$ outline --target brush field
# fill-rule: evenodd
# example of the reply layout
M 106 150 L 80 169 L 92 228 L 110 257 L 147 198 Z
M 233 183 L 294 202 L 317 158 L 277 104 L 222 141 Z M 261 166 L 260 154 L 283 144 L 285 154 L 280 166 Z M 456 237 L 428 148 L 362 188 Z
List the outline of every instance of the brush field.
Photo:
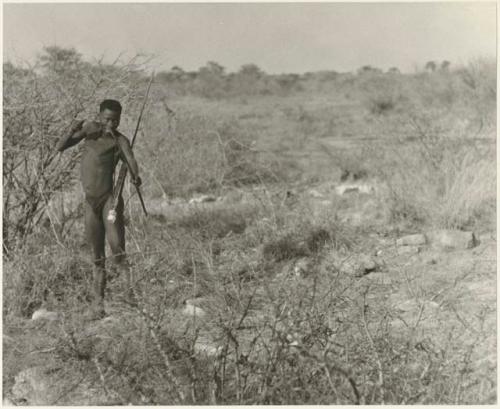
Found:
M 78 147 L 58 156 L 52 147 L 74 117 L 91 117 L 103 97 L 118 98 L 124 107 L 120 130 L 131 137 L 147 83 L 146 62 L 139 58 L 111 65 L 84 62 L 74 50 L 46 49 L 36 68 L 4 64 L 3 224 L 3 403 L 52 405 L 295 404 L 496 404 L 496 63 L 484 60 L 471 61 L 467 66 L 407 74 L 364 69 L 355 74 L 322 73 L 270 76 L 251 66 L 235 74 L 225 74 L 215 62 L 195 73 L 173 72 L 157 74 L 135 149 L 144 183 L 142 189 L 150 216 L 144 217 L 131 185 L 125 188 L 128 257 L 134 273 L 137 305 L 124 300 L 121 293 L 124 277 L 110 268 L 105 320 L 89 321 L 84 318 L 89 304 L 92 264 L 83 232 L 82 195 L 78 180 Z

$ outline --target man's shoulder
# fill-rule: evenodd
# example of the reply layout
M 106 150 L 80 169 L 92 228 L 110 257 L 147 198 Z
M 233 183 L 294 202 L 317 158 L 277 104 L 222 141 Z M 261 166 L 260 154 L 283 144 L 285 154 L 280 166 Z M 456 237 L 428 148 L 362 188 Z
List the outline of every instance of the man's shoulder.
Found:
M 119 140 L 121 140 L 125 141 L 130 144 L 130 142 L 129 138 L 120 132 L 119 131 L 115 131 L 117 136 Z

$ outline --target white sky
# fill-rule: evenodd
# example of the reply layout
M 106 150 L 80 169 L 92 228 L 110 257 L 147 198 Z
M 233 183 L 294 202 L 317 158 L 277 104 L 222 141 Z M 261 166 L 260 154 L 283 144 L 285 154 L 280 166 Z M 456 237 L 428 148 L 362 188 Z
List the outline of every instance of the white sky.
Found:
M 74 47 L 86 57 L 105 55 L 111 61 L 121 52 L 135 53 L 139 51 L 156 54 L 157 69 L 168 69 L 177 64 L 186 70 L 196 70 L 210 60 L 218 62 L 230 71 L 235 71 L 244 63 L 254 63 L 269 73 L 318 71 L 323 70 L 351 71 L 368 64 L 385 69 L 395 65 L 403 71 L 412 71 L 416 63 L 420 67 L 430 60 L 448 60 L 455 64 L 465 63 L 472 58 L 496 55 L 496 3 L 470 3 L 243 3 L 151 3 L 147 4 L 127 3 L 68 3 L 3 4 L 3 44 L 4 60 L 33 59 L 43 46 L 54 45 Z

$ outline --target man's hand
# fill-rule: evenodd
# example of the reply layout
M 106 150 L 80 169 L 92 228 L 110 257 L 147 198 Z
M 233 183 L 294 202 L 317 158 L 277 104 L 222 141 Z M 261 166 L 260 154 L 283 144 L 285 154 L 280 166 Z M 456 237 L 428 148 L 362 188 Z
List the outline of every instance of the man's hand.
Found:
M 86 121 L 83 125 L 82 130 L 85 135 L 86 138 L 94 139 L 98 137 L 102 132 L 103 128 L 101 124 L 97 122 L 93 121 Z
M 140 177 L 138 176 L 134 179 L 132 179 L 132 183 L 137 187 L 140 187 L 142 185 L 142 181 Z
M 73 120 L 69 127 L 70 132 L 60 137 L 56 143 L 55 147 L 57 151 L 62 152 L 70 147 L 75 145 L 81 141 L 85 136 L 82 131 L 84 124 L 84 120 Z

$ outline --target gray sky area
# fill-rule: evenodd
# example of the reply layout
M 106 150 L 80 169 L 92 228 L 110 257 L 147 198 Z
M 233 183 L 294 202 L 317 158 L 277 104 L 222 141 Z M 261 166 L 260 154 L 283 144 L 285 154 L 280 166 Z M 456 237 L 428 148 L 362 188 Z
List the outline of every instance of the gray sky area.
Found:
M 157 69 L 168 69 L 177 64 L 186 70 L 196 70 L 208 61 L 216 61 L 232 72 L 247 63 L 254 63 L 269 73 L 318 71 L 323 70 L 350 71 L 369 64 L 383 69 L 395 66 L 404 71 L 413 71 L 415 65 L 422 66 L 429 60 L 448 60 L 455 64 L 465 63 L 475 57 L 496 56 L 496 3 L 464 3 L 259 3 L 159 3 L 139 4 L 131 3 L 3 4 L 3 42 L 4 60 L 32 60 L 43 46 L 56 45 L 75 48 L 88 58 L 103 56 L 111 62 L 121 52 L 133 53 L 140 52 L 156 54 Z

